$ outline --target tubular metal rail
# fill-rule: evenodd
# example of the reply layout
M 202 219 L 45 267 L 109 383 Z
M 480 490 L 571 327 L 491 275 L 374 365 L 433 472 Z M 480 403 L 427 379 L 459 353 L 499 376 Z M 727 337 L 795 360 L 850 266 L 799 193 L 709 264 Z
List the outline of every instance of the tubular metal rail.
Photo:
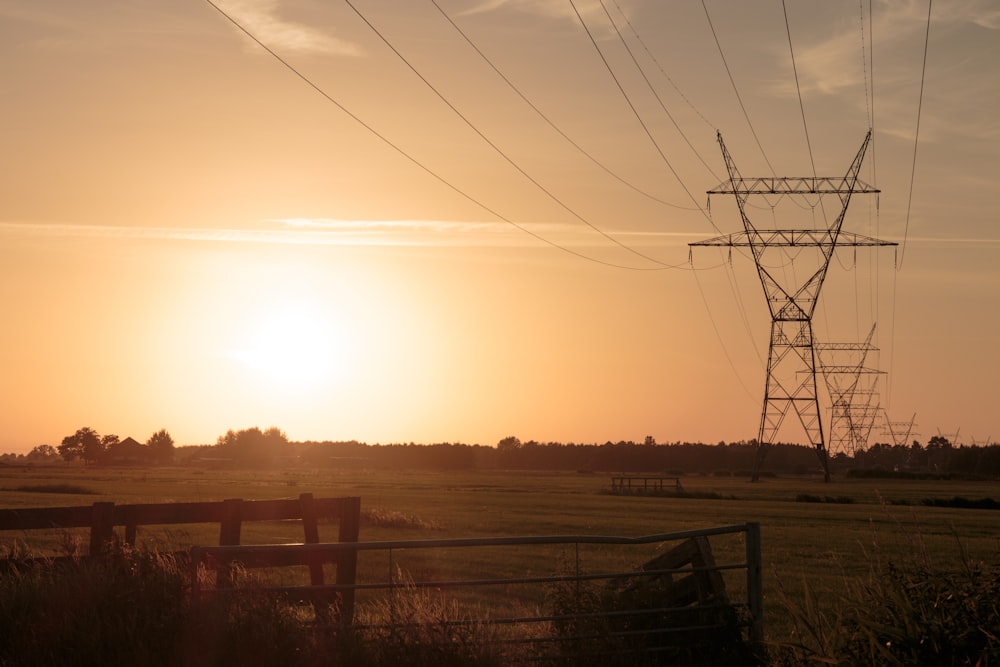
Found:
M 333 604 L 343 625 L 358 629 L 397 628 L 415 623 L 411 617 L 372 622 L 370 614 L 355 623 L 355 606 L 381 595 L 390 607 L 408 591 L 459 596 L 471 590 L 488 590 L 489 611 L 473 618 L 467 614 L 435 622 L 453 629 L 460 626 L 492 627 L 498 639 L 517 661 L 573 660 L 572 656 L 634 655 L 637 663 L 686 662 L 685 653 L 694 643 L 714 651 L 729 641 L 749 648 L 763 640 L 763 602 L 761 572 L 760 526 L 755 522 L 706 529 L 632 537 L 582 535 L 501 537 L 239 546 L 199 546 L 191 549 L 192 582 L 196 601 L 233 585 L 228 572 L 231 567 L 256 568 L 339 563 L 348 552 L 357 555 L 357 579 L 349 582 L 339 575 L 335 584 L 267 588 L 291 599 Z M 534 560 L 549 570 L 528 576 L 495 575 L 499 556 L 480 551 L 515 548 L 520 551 L 568 544 L 575 552 L 575 564 L 570 560 L 567 573 L 559 573 L 549 554 Z M 581 547 L 588 545 L 629 546 L 663 544 L 661 554 L 638 567 L 624 571 L 588 571 L 581 560 Z M 504 606 L 500 601 L 513 587 L 561 587 L 563 604 L 542 611 L 536 606 Z M 716 563 L 708 539 L 742 534 L 743 550 L 727 550 L 743 561 Z M 421 579 L 410 579 L 399 566 L 404 554 L 422 554 Z M 458 549 L 475 550 L 467 556 L 444 555 Z M 219 572 L 215 588 L 206 572 Z M 484 574 L 463 578 L 454 573 Z M 729 592 L 722 574 L 729 573 Z M 738 591 L 740 600 L 729 596 Z

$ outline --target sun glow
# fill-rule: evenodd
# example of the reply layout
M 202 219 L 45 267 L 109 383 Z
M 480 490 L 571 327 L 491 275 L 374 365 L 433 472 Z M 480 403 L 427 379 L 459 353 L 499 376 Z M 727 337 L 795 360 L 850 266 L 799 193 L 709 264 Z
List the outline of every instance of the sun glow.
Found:
M 284 388 L 297 386 L 308 390 L 341 378 L 346 371 L 347 354 L 345 348 L 344 332 L 318 304 L 302 301 L 292 304 L 284 304 L 261 309 L 250 317 L 238 345 L 227 350 L 227 355 L 268 382 L 277 384 Z

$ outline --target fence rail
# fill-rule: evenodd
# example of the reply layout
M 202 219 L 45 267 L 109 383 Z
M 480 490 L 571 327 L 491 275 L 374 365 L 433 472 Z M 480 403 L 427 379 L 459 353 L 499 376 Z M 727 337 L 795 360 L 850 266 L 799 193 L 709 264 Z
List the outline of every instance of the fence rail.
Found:
M 113 540 L 116 527 L 124 527 L 124 542 L 135 545 L 139 526 L 216 523 L 220 526 L 219 544 L 238 545 L 243 522 L 302 519 L 305 543 L 319 543 L 318 520 L 323 519 L 337 520 L 340 526 L 339 539 L 357 541 L 360 517 L 360 497 L 315 499 L 311 493 L 303 493 L 297 499 L 255 500 L 230 499 L 222 501 L 116 505 L 112 502 L 96 502 L 89 506 L 37 508 L 0 508 L 0 531 L 81 528 L 90 528 L 90 555 L 97 555 Z
M 683 491 L 681 478 L 677 476 L 622 475 L 611 477 L 611 494 L 620 495 L 662 493 L 670 488 L 675 491 Z

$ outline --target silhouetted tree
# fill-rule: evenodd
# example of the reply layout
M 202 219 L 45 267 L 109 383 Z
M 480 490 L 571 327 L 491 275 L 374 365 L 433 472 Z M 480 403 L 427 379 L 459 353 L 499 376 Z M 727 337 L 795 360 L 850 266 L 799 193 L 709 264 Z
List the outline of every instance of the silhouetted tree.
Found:
M 276 457 L 284 453 L 287 448 L 288 442 L 287 436 L 278 428 L 273 426 L 263 431 L 258 427 L 254 427 L 237 431 L 230 430 L 217 440 L 217 445 L 225 454 L 242 463 L 255 465 L 269 463 Z
M 508 436 L 498 441 L 497 448 L 501 450 L 519 449 L 522 445 L 521 441 L 516 436 Z
M 152 460 L 158 463 L 170 463 L 173 459 L 175 447 L 173 439 L 164 428 L 152 434 L 145 444 L 149 447 L 149 453 Z
M 80 458 L 89 463 L 100 461 L 105 451 L 105 447 L 99 434 L 91 428 L 83 427 L 70 436 L 66 436 L 57 448 L 60 455 L 68 461 Z
M 51 462 L 59 457 L 57 450 L 50 445 L 46 444 L 35 446 L 28 454 L 26 459 L 33 462 Z

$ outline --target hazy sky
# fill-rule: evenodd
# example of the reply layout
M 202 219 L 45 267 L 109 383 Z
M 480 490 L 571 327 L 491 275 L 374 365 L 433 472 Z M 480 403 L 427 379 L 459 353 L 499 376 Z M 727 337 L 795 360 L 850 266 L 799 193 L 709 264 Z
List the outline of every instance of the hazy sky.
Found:
M 714 0 L 350 0 L 218 0 L 218 5 L 296 71 L 254 42 L 207 1 L 0 1 L 0 304 L 0 451 L 24 451 L 86 427 L 143 440 L 165 427 L 180 445 L 210 443 L 230 428 L 279 426 L 291 439 L 493 443 L 506 436 L 566 442 L 637 440 L 718 442 L 755 438 L 759 426 L 770 320 L 752 260 L 744 250 L 693 249 L 687 243 L 742 230 L 732 198 L 705 194 L 727 177 L 716 137 L 718 129 L 743 176 L 843 175 L 873 125 L 861 178 L 883 192 L 853 198 L 843 230 L 899 242 L 898 249 L 841 248 L 833 260 L 813 324 L 821 340 L 858 342 L 877 321 L 879 402 L 895 421 L 916 416 L 920 440 L 960 430 L 960 442 L 1000 438 L 997 380 L 1000 375 L 1000 244 L 995 199 L 1000 192 L 1000 12 L 993 0 L 935 3 L 920 106 L 928 4 L 915 1 L 745 2 Z M 837 210 L 827 202 L 771 198 L 750 209 L 761 226 L 824 227 Z M 804 435 L 790 424 L 780 439 L 804 442 Z M 795 277 L 797 253 L 788 253 L 783 271 Z

